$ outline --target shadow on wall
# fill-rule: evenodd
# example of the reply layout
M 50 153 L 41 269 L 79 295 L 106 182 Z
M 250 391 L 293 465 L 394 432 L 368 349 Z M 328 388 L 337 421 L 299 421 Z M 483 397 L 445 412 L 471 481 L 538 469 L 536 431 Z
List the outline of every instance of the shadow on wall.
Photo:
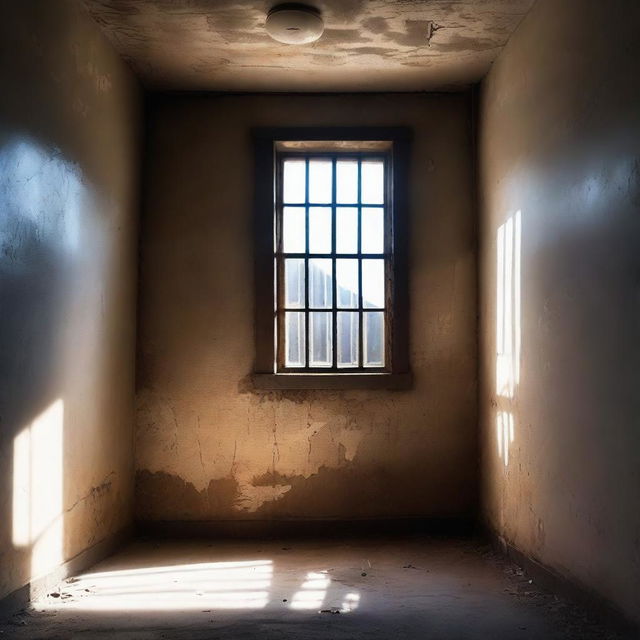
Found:
M 136 88 L 122 64 L 77 2 L 34 1 L 3 4 L 0 39 L 9 55 L 0 55 L 0 76 L 5 89 L 0 106 L 0 388 L 0 598 L 44 574 L 112 532 L 113 522 L 96 505 L 105 492 L 113 505 L 119 498 L 112 474 L 92 487 L 95 478 L 110 462 L 105 439 L 94 437 L 101 420 L 111 428 L 118 419 L 128 371 L 112 375 L 129 340 L 120 309 L 127 309 L 128 231 L 123 213 L 131 188 L 126 172 L 135 120 L 133 107 Z M 100 467 L 93 455 L 95 446 L 102 456 Z
M 0 140 L 0 173 L 3 177 L 3 188 L 0 194 L 0 209 L 3 213 L 0 225 L 0 280 L 2 287 L 0 330 L 0 377 L 4 381 L 0 392 L 1 420 L 0 454 L 4 471 L 0 491 L 1 519 L 0 544 L 4 550 L 3 562 L 7 568 L 17 565 L 12 572 L 21 583 L 47 573 L 60 564 L 64 557 L 63 456 L 65 409 L 62 378 L 64 364 L 60 360 L 67 337 L 62 330 L 70 300 L 66 286 L 79 239 L 79 220 L 86 189 L 75 166 L 63 158 L 59 151 L 54 154 L 26 136 L 9 136 Z M 0 574 L 0 597 L 17 586 Z
M 496 414 L 496 434 L 498 453 L 506 468 L 509 464 L 510 450 L 515 438 L 515 423 L 514 414 L 520 380 L 521 314 L 521 210 L 512 215 L 498 228 L 496 238 L 496 271 L 497 275 L 496 292 L 496 398 L 495 402 Z
M 3 550 L 0 572 L 0 597 L 58 567 L 68 557 L 64 521 L 68 514 L 90 495 L 76 500 L 75 486 L 66 486 L 64 474 L 70 463 L 65 458 L 65 445 L 69 444 L 65 430 L 70 414 L 77 410 L 77 400 L 69 402 L 67 388 L 92 384 L 95 373 L 89 369 L 99 356 L 96 352 L 77 353 L 93 341 L 100 330 L 100 308 L 88 304 L 78 305 L 78 297 L 86 304 L 90 299 L 84 295 L 91 283 L 86 269 L 81 273 L 82 242 L 86 235 L 86 211 L 96 209 L 95 194 L 79 166 L 65 158 L 60 149 L 39 142 L 25 134 L 2 132 L 0 136 L 0 175 L 3 179 L 0 194 L 0 283 L 2 292 L 0 326 L 0 405 L 0 456 L 2 471 L 0 487 L 0 546 Z M 79 372 L 70 379 L 70 362 L 75 362 Z M 81 338 L 77 331 L 79 321 L 87 324 Z M 75 502 L 65 509 L 65 493 Z M 95 256 L 95 269 L 102 268 L 100 256 Z

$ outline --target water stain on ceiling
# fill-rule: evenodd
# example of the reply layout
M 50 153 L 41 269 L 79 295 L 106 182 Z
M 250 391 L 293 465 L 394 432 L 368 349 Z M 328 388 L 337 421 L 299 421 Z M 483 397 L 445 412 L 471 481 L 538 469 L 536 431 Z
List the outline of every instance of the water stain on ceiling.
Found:
M 403 91 L 448 90 L 464 87 L 481 79 L 535 0 L 315 0 L 309 3 L 322 12 L 326 30 L 318 41 L 305 45 L 285 45 L 272 41 L 264 29 L 266 14 L 278 1 L 250 0 L 84 0 L 87 9 L 120 53 L 134 68 L 147 88 L 166 90 L 231 91 Z

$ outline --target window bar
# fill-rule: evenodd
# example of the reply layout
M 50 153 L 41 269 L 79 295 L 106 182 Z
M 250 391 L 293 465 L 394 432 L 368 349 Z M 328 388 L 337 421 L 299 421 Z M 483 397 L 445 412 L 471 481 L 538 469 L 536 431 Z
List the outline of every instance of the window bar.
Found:
M 311 352 L 309 334 L 309 245 L 309 158 L 305 158 L 305 307 L 304 311 L 305 333 L 305 343 L 304 347 L 305 353 L 305 361 L 302 366 L 309 367 L 311 362 Z
M 362 158 L 358 157 L 357 186 L 357 242 L 358 264 L 358 305 L 361 310 L 363 307 L 362 278 L 362 273 L 361 242 L 362 232 L 361 228 L 362 224 L 361 188 L 362 170 Z M 364 365 L 363 338 L 363 313 L 360 309 L 358 313 L 359 332 L 358 339 L 358 367 L 363 369 Z
M 362 204 L 363 209 L 379 209 L 383 208 L 383 205 L 379 204 Z M 332 203 L 321 202 L 319 203 L 309 202 L 309 207 L 328 207 Z M 357 207 L 357 202 L 350 203 L 344 202 L 339 204 L 339 206 L 344 207 Z M 296 203 L 292 205 L 289 204 L 288 206 L 303 206 L 304 203 Z
M 336 199 L 337 187 L 336 183 L 337 177 L 336 157 L 332 157 L 332 194 L 331 198 L 332 216 L 332 238 L 331 242 L 332 260 L 332 304 L 333 308 L 332 315 L 332 368 L 338 369 L 337 340 L 337 304 L 338 300 L 337 296 L 336 251 Z
M 390 200 L 391 158 L 388 156 L 383 159 L 383 221 L 384 239 L 383 243 L 384 261 L 384 275 L 385 279 L 384 292 L 383 333 L 383 367 L 388 368 L 392 360 L 392 349 L 391 338 L 393 334 L 390 331 L 391 314 L 387 311 L 393 308 L 391 287 L 392 265 L 387 256 L 393 255 L 391 244 L 393 236 L 392 232 L 391 223 L 392 217 L 389 210 Z
M 276 252 L 274 263 L 275 263 L 275 273 L 276 277 L 274 290 L 275 298 L 275 312 L 276 316 L 275 321 L 276 338 L 275 353 L 275 368 L 276 372 L 286 365 L 286 349 L 287 347 L 285 339 L 285 321 L 286 315 L 281 309 L 281 305 L 284 301 L 284 287 L 282 270 L 284 265 L 282 256 L 283 246 L 283 186 L 284 160 L 275 163 L 276 171 L 276 212 L 275 227 L 276 231 L 274 244 Z
M 363 253 L 359 254 L 355 253 L 342 253 L 338 255 L 341 258 L 350 258 L 355 259 L 359 258 L 368 259 L 375 259 L 386 258 L 386 255 L 378 253 Z M 306 254 L 300 253 L 288 252 L 286 254 L 286 258 L 305 258 Z M 334 257 L 332 253 L 314 253 L 313 258 L 325 258 L 329 259 Z M 353 206 L 351 205 L 343 205 L 346 206 Z
M 387 307 L 344 307 L 346 308 L 331 307 L 323 308 L 311 309 L 311 311 L 322 311 L 331 312 L 332 310 L 341 311 L 348 311 L 354 313 L 359 312 L 380 311 L 384 312 Z M 283 311 L 297 312 L 301 312 L 304 310 L 302 308 L 290 307 L 285 307 L 281 307 Z

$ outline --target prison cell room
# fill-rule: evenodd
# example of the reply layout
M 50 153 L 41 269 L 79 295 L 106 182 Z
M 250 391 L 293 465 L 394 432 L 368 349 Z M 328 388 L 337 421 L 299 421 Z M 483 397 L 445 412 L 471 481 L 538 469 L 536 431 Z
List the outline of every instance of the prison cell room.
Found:
M 300 3 L 257 0 L 10 0 L 0 3 L 0 599 L 0 638 L 9 640 L 414 639 L 445 640 L 624 640 L 640 637 L 640 396 L 636 389 L 640 360 L 640 3 L 634 0 L 304 0 Z

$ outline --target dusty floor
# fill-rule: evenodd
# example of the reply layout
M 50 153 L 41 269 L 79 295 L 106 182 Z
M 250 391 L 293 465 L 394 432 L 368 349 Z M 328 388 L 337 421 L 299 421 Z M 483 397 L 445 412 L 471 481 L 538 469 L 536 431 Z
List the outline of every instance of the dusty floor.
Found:
M 584 640 L 624 637 L 593 622 L 583 611 L 537 588 L 522 571 L 491 553 L 485 546 L 469 541 L 414 538 L 310 542 L 198 542 L 138 541 L 87 572 L 67 581 L 31 609 L 0 622 L 0 638 L 20 640 L 132 640 L 288 638 L 323 639 L 473 639 L 520 640 L 574 638 Z

